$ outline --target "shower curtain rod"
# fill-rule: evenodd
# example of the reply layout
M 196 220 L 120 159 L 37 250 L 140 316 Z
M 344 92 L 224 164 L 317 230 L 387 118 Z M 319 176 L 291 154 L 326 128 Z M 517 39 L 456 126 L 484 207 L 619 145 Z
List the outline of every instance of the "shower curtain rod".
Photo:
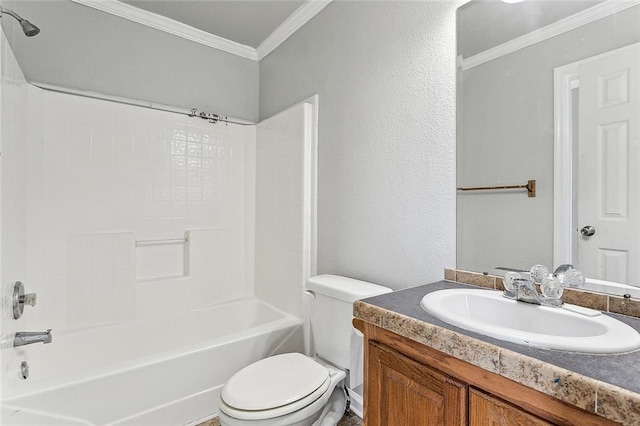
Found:
M 210 123 L 214 124 L 219 122 L 244 126 L 254 125 L 257 124 L 241 119 L 231 118 L 217 114 L 200 111 L 195 108 L 191 110 L 167 105 L 149 102 L 91 91 L 87 91 L 74 89 L 32 81 L 28 82 L 34 86 L 44 90 L 84 97 L 108 101 L 133 106 L 173 113 L 206 120 Z

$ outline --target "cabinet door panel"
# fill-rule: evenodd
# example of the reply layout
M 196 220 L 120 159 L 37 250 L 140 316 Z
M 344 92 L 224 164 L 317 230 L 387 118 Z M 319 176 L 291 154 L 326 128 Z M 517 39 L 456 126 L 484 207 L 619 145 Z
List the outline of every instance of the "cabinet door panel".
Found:
M 369 377 L 369 395 L 366 411 L 366 425 L 371 426 L 388 426 L 445 425 L 449 426 L 466 424 L 466 386 L 385 346 L 370 342 L 368 349 L 369 353 L 368 373 Z
M 552 424 L 515 407 L 501 400 L 474 389 L 472 387 L 469 391 L 469 404 L 470 426 L 494 426 L 498 425 L 513 426 L 548 426 Z

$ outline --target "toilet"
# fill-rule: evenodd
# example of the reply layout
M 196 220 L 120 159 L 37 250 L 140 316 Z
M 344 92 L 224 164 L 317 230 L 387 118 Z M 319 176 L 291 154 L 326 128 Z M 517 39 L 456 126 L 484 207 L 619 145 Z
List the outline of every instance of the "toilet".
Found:
M 334 275 L 320 275 L 307 280 L 306 290 L 312 297 L 310 309 L 311 332 L 316 356 L 309 357 L 299 353 L 287 353 L 266 358 L 249 365 L 232 376 L 223 386 L 219 400 L 219 418 L 223 426 L 335 426 L 342 417 L 346 409 L 348 385 L 345 380 L 350 369 L 361 367 L 362 349 L 362 339 L 353 340 L 352 307 L 354 301 L 391 292 L 389 288 L 362 281 Z

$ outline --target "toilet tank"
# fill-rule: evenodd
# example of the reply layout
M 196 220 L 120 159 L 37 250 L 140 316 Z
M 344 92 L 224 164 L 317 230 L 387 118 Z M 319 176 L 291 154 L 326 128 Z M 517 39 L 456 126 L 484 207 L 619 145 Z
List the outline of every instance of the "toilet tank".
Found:
M 353 303 L 357 300 L 392 292 L 390 288 L 341 276 L 331 275 L 321 275 L 310 278 L 307 282 L 307 289 L 316 296 L 312 299 L 310 308 L 311 314 L 310 318 L 312 337 L 316 353 L 322 358 L 339 367 L 346 369 L 350 369 L 350 344 L 351 340 Z

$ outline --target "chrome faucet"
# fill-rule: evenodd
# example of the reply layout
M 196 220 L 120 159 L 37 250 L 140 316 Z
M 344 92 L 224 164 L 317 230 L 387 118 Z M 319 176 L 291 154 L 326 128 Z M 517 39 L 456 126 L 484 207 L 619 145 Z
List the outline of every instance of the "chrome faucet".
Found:
M 546 303 L 546 298 L 538 292 L 533 281 L 525 278 L 513 278 L 513 290 L 505 289 L 502 295 L 507 298 L 532 304 L 558 306 L 553 303 Z
M 534 265 L 527 276 L 523 276 L 515 272 L 507 272 L 504 277 L 504 288 L 503 297 L 527 303 L 555 307 L 559 307 L 563 306 L 562 295 L 565 287 L 574 287 L 579 288 L 583 286 L 585 282 L 584 276 L 579 270 L 575 269 L 569 264 L 564 264 L 557 267 L 551 276 L 547 268 L 543 265 Z M 536 286 L 536 282 L 540 283 L 540 293 Z
M 549 297 L 538 292 L 534 282 L 526 278 L 513 278 L 512 283 L 514 289 L 504 289 L 503 297 L 527 303 L 555 307 L 560 307 L 564 304 L 561 298 L 562 292 L 560 291 L 558 297 Z
M 523 278 L 514 279 L 515 295 L 516 295 L 515 300 L 533 304 L 541 304 L 541 299 L 538 293 L 533 281 Z
M 47 344 L 52 342 L 52 329 L 49 329 L 45 332 L 16 332 L 14 337 L 13 346 L 16 347 L 27 345 L 40 342 Z

